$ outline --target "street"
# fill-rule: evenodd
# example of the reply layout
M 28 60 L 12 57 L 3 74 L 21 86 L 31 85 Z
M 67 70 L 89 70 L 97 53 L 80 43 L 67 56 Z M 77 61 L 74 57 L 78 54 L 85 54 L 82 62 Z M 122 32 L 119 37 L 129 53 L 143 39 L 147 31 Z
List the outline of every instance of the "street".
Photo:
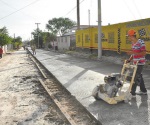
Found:
M 62 123 L 65 125 L 69 125 L 64 117 L 56 107 L 53 103 L 53 102 L 49 97 L 49 96 L 41 85 L 38 79 L 42 77 L 38 70 L 34 65 L 30 58 L 26 56 L 26 52 L 22 49 L 20 50 L 12 53 L 3 57 L 4 58 L 0 60 L 0 110 L 0 125 L 51 125 L 49 124 L 58 125 L 62 125 Z
M 149 80 L 150 82 L 150 78 L 149 76 L 150 72 L 150 68 L 145 68 L 143 74 L 144 78 L 147 90 L 148 90 L 148 94 L 147 96 L 143 95 L 142 96 L 138 95 L 128 103 L 121 102 L 115 105 L 110 105 L 105 102 L 102 100 L 96 101 L 92 96 L 91 98 L 91 93 L 94 87 L 97 85 L 104 83 L 104 76 L 109 74 L 112 73 L 116 73 L 121 72 L 122 66 L 122 65 L 115 64 L 111 62 L 95 60 L 93 60 L 85 58 L 76 57 L 71 55 L 60 53 L 49 51 L 41 50 L 37 50 L 37 55 L 36 53 L 35 58 L 41 62 L 58 80 L 67 90 L 71 93 L 87 108 L 89 112 L 93 115 L 104 125 L 149 125 L 150 121 L 149 106 L 150 90 L 149 92 L 150 87 Z M 138 86 L 137 91 L 139 91 L 139 87 Z
M 115 105 L 110 105 L 102 100 L 95 100 L 91 95 L 93 88 L 97 85 L 104 83 L 104 76 L 113 72 L 120 72 L 122 67 L 121 65 L 120 65 L 105 61 L 93 60 L 81 57 L 82 58 L 66 54 L 43 50 L 37 49 L 37 54 L 33 56 L 40 61 L 43 66 L 47 68 L 66 89 L 87 109 L 92 115 L 104 125 L 149 125 L 150 121 L 149 104 L 150 85 L 149 84 L 150 77 L 149 76 L 150 72 L 150 68 L 144 69 L 143 75 L 148 92 L 147 96 L 143 95 L 143 96 L 138 95 L 128 103 L 121 102 Z M 38 78 L 42 77 L 38 70 L 33 63 L 24 50 L 20 50 L 5 56 L 0 61 L 0 101 L 0 120 L 1 118 L 0 125 L 35 125 L 62 124 L 62 117 L 52 102 L 48 95 L 40 84 Z

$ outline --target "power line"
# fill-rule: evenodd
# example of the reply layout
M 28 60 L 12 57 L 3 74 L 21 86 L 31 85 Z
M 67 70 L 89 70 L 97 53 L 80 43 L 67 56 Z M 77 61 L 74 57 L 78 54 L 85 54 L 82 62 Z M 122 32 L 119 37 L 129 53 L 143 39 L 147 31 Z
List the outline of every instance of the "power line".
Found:
M 127 7 L 130 12 L 134 18 L 135 19 L 136 19 L 135 15 L 134 15 L 128 5 L 125 1 L 126 0 L 123 0 Z
M 12 6 L 6 2 L 2 0 L 0 0 L 2 3 L 15 10 L 16 10 L 18 9 Z M 35 18 L 22 12 L 21 11 L 19 12 L 33 19 L 33 20 L 37 20 Z
M 35 1 L 19 9 L 5 16 L 1 18 L 0 19 L 0 20 L 4 19 L 17 12 L 24 9 L 29 6 L 33 4 L 34 4 L 40 0 L 35 0 Z M 2 1 L 3 0 L 1 0 L 1 1 Z
M 11 6 L 7 3 L 2 0 L 0 0 L 2 3 L 10 7 L 10 8 L 17 9 Z
M 90 9 L 92 6 L 92 0 L 90 2 Z
M 71 12 L 77 8 L 77 6 L 76 6 L 70 10 L 64 17 L 71 13 Z M 86 0 L 82 0 L 79 4 L 80 4 Z
M 142 17 L 138 8 L 136 5 L 135 1 L 133 0 L 132 0 L 137 11 L 141 19 Z

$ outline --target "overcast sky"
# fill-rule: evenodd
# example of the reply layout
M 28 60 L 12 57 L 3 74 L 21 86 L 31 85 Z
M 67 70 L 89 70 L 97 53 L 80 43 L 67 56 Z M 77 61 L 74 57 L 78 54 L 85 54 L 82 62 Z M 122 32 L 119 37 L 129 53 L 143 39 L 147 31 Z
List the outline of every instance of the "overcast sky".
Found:
M 34 23 L 40 23 L 39 28 L 44 31 L 44 30 L 47 31 L 45 27 L 49 20 L 55 17 L 67 17 L 71 19 L 72 20 L 76 21 L 76 8 L 74 9 L 72 8 L 76 7 L 76 0 L 0 0 L 0 28 L 6 26 L 8 30 L 10 36 L 13 36 L 15 32 L 15 36 L 20 36 L 24 39 L 22 40 L 27 40 L 31 39 L 31 33 L 38 26 Z M 113 24 L 123 22 L 147 18 L 150 18 L 150 0 L 101 0 L 102 12 L 102 25 L 107 25 L 108 23 Z M 90 10 L 91 16 L 90 21 L 92 26 L 93 25 L 97 25 L 98 16 L 98 6 L 97 1 L 99 0 L 80 0 L 80 17 L 81 25 L 88 25 L 88 10 Z

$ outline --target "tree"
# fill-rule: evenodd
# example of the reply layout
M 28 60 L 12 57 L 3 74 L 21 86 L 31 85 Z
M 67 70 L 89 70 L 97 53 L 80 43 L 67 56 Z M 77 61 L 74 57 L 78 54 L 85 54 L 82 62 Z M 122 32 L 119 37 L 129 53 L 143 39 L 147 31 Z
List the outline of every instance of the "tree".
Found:
M 42 34 L 44 43 L 54 41 L 56 40 L 56 35 L 52 33 L 47 32 L 43 32 Z
M 12 39 L 12 38 L 8 36 L 8 31 L 6 27 L 4 27 L 0 29 L 0 46 L 3 46 L 7 44 L 11 43 Z
M 60 17 L 61 18 L 53 18 L 53 19 L 48 21 L 48 24 L 46 24 L 46 28 L 52 33 L 55 34 L 59 34 L 61 36 L 66 33 L 67 33 L 69 29 L 76 25 L 76 22 L 73 21 L 68 18 L 64 18 Z
M 11 43 L 12 40 L 8 35 L 4 34 L 0 34 L 0 46 L 3 46 L 7 44 Z
M 46 49 L 47 48 L 51 48 L 52 47 L 51 45 L 51 41 L 52 42 L 56 41 L 56 35 L 52 33 L 48 32 L 44 32 L 42 33 L 43 41 Z M 50 45 L 51 47 L 49 47 Z
M 4 25 L 4 27 L 0 29 L 0 34 L 3 34 L 8 35 L 8 31 L 6 27 Z
M 39 48 L 41 48 L 43 44 L 42 31 L 43 30 L 40 30 L 39 28 L 35 30 L 31 33 L 33 35 L 34 39 L 31 43 L 32 45 L 35 44 L 36 46 L 37 48 L 38 46 L 38 39 L 39 39 Z M 39 38 L 38 38 L 38 37 L 39 37 Z
M 14 42 L 13 43 L 15 48 L 19 49 L 19 48 L 22 44 L 22 38 L 19 36 L 17 37 L 13 40 Z

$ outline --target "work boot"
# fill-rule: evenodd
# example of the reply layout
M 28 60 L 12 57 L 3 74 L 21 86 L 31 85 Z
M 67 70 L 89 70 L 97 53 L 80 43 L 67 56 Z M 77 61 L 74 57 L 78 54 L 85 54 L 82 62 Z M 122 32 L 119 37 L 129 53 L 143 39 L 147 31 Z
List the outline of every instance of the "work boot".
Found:
M 136 97 L 136 93 L 132 93 L 131 91 L 132 98 L 135 98 Z
M 142 95 L 147 95 L 147 92 L 144 92 L 140 91 L 135 94 Z

